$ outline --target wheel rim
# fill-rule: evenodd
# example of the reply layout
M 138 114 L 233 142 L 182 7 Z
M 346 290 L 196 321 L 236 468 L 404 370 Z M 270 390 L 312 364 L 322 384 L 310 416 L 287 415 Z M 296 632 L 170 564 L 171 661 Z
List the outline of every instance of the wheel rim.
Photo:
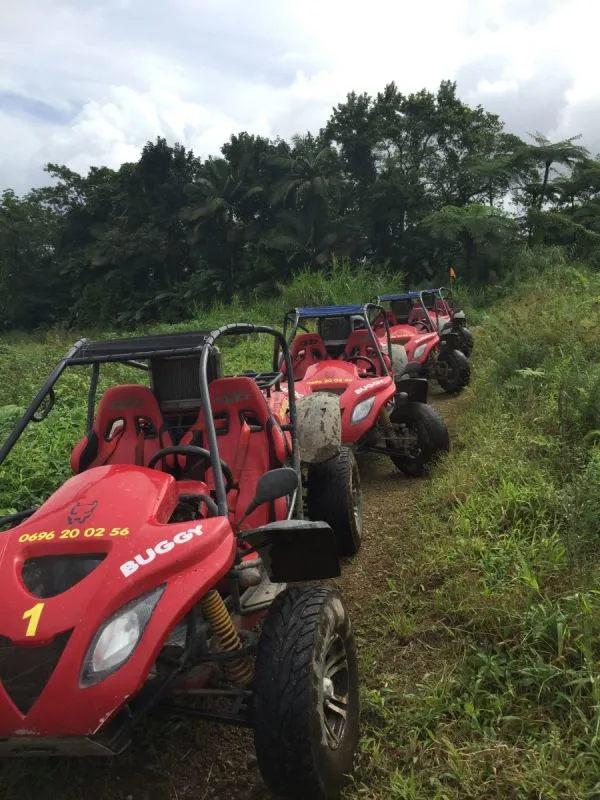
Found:
M 402 455 L 412 460 L 418 459 L 422 451 L 418 425 L 415 423 L 403 422 L 395 425 L 395 439 L 398 449 L 402 449 Z
M 453 380 L 455 371 L 455 367 L 449 359 L 438 359 L 437 366 L 437 377 L 439 382 L 449 382 Z
M 336 634 L 330 639 L 324 661 L 323 686 L 323 716 L 326 739 L 328 746 L 332 749 L 337 749 L 341 744 L 346 729 L 349 699 L 349 676 L 348 661 L 345 644 L 340 635 Z
M 355 461 L 352 467 L 351 476 L 351 492 L 352 512 L 355 525 L 357 531 L 360 532 L 362 528 L 362 501 L 360 487 L 360 480 L 357 463 Z

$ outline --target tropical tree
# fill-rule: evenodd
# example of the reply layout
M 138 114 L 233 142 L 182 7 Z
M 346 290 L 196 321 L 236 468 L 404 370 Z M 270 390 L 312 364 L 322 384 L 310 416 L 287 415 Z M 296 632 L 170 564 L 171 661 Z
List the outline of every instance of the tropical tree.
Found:
M 506 263 L 510 258 L 510 251 L 518 243 L 518 227 L 514 219 L 506 213 L 493 207 L 474 203 L 463 207 L 447 206 L 428 215 L 422 222 L 422 228 L 434 238 L 447 244 L 446 255 L 449 264 L 456 261 L 461 262 L 463 267 L 462 272 L 466 280 L 479 283 L 488 280 L 491 272 Z
M 0 204 L 0 328 L 12 328 L 16 327 L 32 329 L 48 323 L 59 322 L 64 311 L 65 295 L 56 266 L 55 255 L 55 246 L 57 231 L 57 221 L 54 213 L 30 196 L 19 198 L 11 189 L 2 193 Z
M 335 107 L 319 134 L 304 133 L 286 141 L 239 132 L 222 145 L 220 156 L 201 161 L 192 151 L 161 138 L 145 145 L 138 159 L 115 170 L 94 166 L 83 176 L 63 165 L 49 164 L 46 169 L 53 183 L 19 198 L 6 191 L 0 204 L 0 309 L 3 326 L 30 328 L 40 324 L 93 325 L 130 325 L 143 320 L 178 320 L 188 315 L 191 304 L 204 306 L 238 292 L 258 291 L 267 295 L 299 269 L 326 271 L 337 257 L 370 263 L 373 269 L 402 271 L 415 286 L 445 272 L 449 262 L 456 263 L 471 281 L 483 281 L 509 267 L 514 247 L 540 242 L 559 243 L 588 258 L 597 259 L 600 230 L 600 166 L 573 137 L 554 143 L 538 133 L 529 144 L 506 132 L 498 116 L 461 101 L 454 82 L 442 81 L 436 91 L 423 90 L 405 96 L 393 82 L 375 95 L 351 93 Z M 503 213 L 507 198 L 525 209 L 521 215 Z

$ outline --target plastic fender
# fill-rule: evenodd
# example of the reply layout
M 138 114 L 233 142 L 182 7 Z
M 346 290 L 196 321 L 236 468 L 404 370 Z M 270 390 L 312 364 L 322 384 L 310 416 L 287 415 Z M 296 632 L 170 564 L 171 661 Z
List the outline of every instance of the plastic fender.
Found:
M 416 402 L 425 403 L 427 402 L 429 383 L 426 378 L 412 377 L 399 379 L 396 383 L 397 396 L 401 393 L 407 394 L 407 398 L 397 398 L 397 402 Z
M 418 336 L 405 345 L 408 361 L 416 361 L 421 364 L 425 364 L 431 356 L 433 350 L 439 345 L 440 339 L 438 333 L 427 333 Z M 415 359 L 415 351 L 424 344 L 426 349 Z
M 195 603 L 226 574 L 235 557 L 235 537 L 229 521 L 223 517 L 167 524 L 160 520 L 166 507 L 176 502 L 177 490 L 173 477 L 161 472 L 140 467 L 116 465 L 94 468 L 70 479 L 30 519 L 3 535 L 4 552 L 0 564 L 0 583 L 3 588 L 0 617 L 0 635 L 20 646 L 46 646 L 60 633 L 72 631 L 58 664 L 28 714 L 21 714 L 0 685 L 0 738 L 16 735 L 63 736 L 85 736 L 97 731 L 140 689 L 168 634 Z M 93 686 L 83 688 L 78 684 L 84 658 L 97 631 L 120 607 L 162 584 L 166 587 L 131 658 L 111 675 Z M 83 554 L 106 553 L 105 558 L 92 573 L 64 593 L 37 601 L 43 604 L 33 634 L 25 616 L 37 603 L 22 584 L 20 574 L 23 561 L 34 556 Z M 54 532 L 54 537 L 31 540 L 40 531 Z M 85 522 L 71 522 L 74 513 Z M 65 531 L 79 531 L 76 536 L 64 535 Z
M 342 441 L 344 445 L 354 444 L 364 437 L 373 426 L 382 408 L 394 395 L 396 390 L 394 381 L 391 376 L 386 376 L 362 381 L 349 387 L 340 399 L 342 408 Z M 369 413 L 365 419 L 357 423 L 351 422 L 353 409 L 361 402 L 375 395 L 375 401 Z

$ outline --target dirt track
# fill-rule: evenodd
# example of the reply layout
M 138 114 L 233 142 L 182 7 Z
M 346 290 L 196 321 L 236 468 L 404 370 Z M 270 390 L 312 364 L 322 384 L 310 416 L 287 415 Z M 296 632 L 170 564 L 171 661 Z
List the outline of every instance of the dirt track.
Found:
M 111 764 L 94 760 L 49 763 L 32 761 L 22 763 L 17 772 L 11 764 L 8 786 L 4 781 L 8 776 L 0 771 L 0 800 L 193 800 L 230 800 L 270 800 L 271 796 L 264 788 L 255 760 L 250 732 L 209 723 L 179 722 L 153 720 L 146 732 L 139 736 L 130 750 Z M 368 620 L 363 618 L 364 600 L 385 588 L 387 579 L 396 566 L 390 562 L 386 539 L 406 535 L 406 563 L 409 567 L 415 540 L 410 525 L 410 510 L 426 489 L 427 481 L 400 478 L 388 459 L 366 456 L 360 462 L 365 504 L 365 522 L 362 547 L 358 556 L 344 565 L 342 577 L 332 582 L 341 589 L 357 633 L 369 638 Z M 445 418 L 453 439 L 455 432 L 456 400 L 442 395 L 433 388 L 431 400 Z

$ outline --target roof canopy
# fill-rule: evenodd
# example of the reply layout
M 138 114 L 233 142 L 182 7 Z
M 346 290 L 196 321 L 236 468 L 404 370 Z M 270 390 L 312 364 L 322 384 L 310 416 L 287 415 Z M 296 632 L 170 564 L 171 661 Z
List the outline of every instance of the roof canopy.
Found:
M 296 308 L 295 311 L 299 318 L 319 318 L 335 316 L 344 316 L 356 314 L 364 315 L 365 309 L 365 304 L 355 304 L 353 305 L 338 305 L 310 307 Z
M 149 358 L 157 356 L 193 354 L 202 350 L 210 333 L 209 331 L 192 331 L 180 333 L 154 334 L 143 336 L 98 340 L 83 339 L 76 343 L 66 358 L 71 362 L 113 361 L 122 358 Z
M 380 302 L 392 301 L 399 300 L 409 300 L 419 298 L 421 297 L 421 291 L 410 291 L 412 292 L 396 293 L 391 293 L 382 295 L 378 298 Z

